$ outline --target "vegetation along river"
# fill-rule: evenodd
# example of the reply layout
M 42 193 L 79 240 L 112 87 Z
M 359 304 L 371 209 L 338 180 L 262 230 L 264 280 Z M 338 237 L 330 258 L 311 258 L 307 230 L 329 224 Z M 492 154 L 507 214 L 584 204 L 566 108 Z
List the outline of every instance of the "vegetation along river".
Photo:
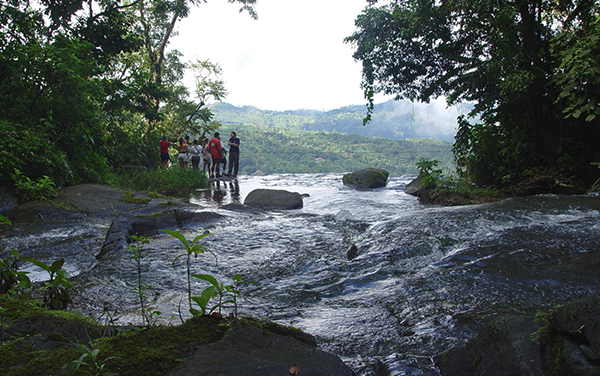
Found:
M 489 318 L 513 312 L 533 313 L 542 307 L 548 307 L 599 292 L 598 271 L 600 264 L 600 199 L 590 197 L 549 195 L 510 199 L 482 205 L 447 207 L 421 205 L 416 198 L 403 193 L 411 177 L 390 178 L 387 187 L 370 191 L 359 191 L 342 186 L 340 174 L 241 177 L 235 182 L 214 183 L 210 190 L 196 192 L 191 200 L 202 211 L 215 211 L 225 217 L 206 227 L 181 230 L 189 240 L 208 229 L 212 234 L 200 240 L 201 244 L 216 255 L 204 254 L 192 260 L 192 272 L 213 274 L 224 281 L 237 273 L 258 284 L 244 286 L 239 312 L 300 328 L 316 336 L 320 347 L 339 356 L 351 366 L 358 375 L 374 375 L 379 364 L 384 364 L 393 375 L 438 375 L 431 357 L 471 337 Z M 3 239 L 49 262 L 60 253 L 66 258 L 66 267 L 80 288 L 77 302 L 96 317 L 123 323 L 140 321 L 133 287 L 136 283 L 135 264 L 127 252 L 96 261 L 94 257 L 102 243 L 108 225 L 90 220 L 74 227 L 71 222 L 35 236 L 7 237 Z M 184 258 L 172 266 L 173 259 L 184 251 L 180 242 L 169 235 L 162 234 L 152 238 L 142 263 L 143 275 L 153 307 L 162 312 L 161 321 L 179 323 L 178 306 L 185 312 L 186 277 Z M 257 212 L 225 209 L 221 206 L 242 201 L 255 188 L 283 189 L 306 194 L 303 208 L 298 210 Z M 192 288 L 200 292 L 205 286 L 198 280 Z M 354 244 L 356 254 L 347 253 Z

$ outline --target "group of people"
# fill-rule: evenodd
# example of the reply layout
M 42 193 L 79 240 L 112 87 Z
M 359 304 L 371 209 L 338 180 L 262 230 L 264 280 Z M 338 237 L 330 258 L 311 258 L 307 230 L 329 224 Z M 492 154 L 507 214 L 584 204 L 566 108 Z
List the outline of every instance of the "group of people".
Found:
M 178 163 L 181 168 L 186 168 L 191 158 L 192 166 L 195 170 L 199 170 L 200 161 L 203 160 L 203 173 L 209 172 L 210 178 L 218 178 L 224 176 L 237 176 L 239 169 L 240 140 L 237 136 L 236 132 L 231 132 L 231 137 L 226 144 L 229 146 L 229 166 L 228 173 L 225 173 L 227 163 L 225 146 L 220 139 L 220 132 L 215 132 L 214 137 L 210 140 L 205 137 L 202 141 L 202 147 L 198 140 L 193 140 L 190 145 L 190 137 L 180 138 L 178 143 L 173 143 L 168 141 L 165 135 L 160 142 L 161 168 L 166 168 L 170 159 L 169 148 L 172 144 L 178 150 Z M 223 165 L 223 175 L 221 175 L 221 165 Z

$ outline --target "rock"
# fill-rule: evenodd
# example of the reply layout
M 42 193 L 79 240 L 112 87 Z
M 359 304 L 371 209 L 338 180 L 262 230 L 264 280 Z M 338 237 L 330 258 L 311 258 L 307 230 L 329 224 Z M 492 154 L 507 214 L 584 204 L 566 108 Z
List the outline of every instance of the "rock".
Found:
M 302 196 L 296 192 L 291 192 L 284 190 L 260 189 L 255 189 L 248 194 L 243 204 L 253 207 L 264 209 L 286 209 L 284 210 L 303 208 L 303 203 Z
M 290 375 L 290 369 L 300 370 L 300 375 L 307 376 L 350 376 L 354 373 L 337 357 L 322 351 L 295 338 L 272 333 L 268 334 L 256 327 L 244 326 L 236 326 L 229 330 L 221 341 L 202 347 L 175 369 L 170 372 L 167 376 L 205 376 L 228 375 L 259 376 L 275 376 Z
M 18 206 L 18 199 L 12 190 L 7 186 L 0 186 L 0 213 L 5 212 Z
M 198 212 L 190 210 L 175 209 L 152 215 L 143 216 L 121 215 L 115 218 L 111 224 L 100 252 L 96 255 L 96 259 L 100 259 L 107 254 L 120 251 L 127 247 L 132 241 L 131 235 L 149 237 L 157 235 L 159 229 L 175 230 L 193 225 L 197 227 L 218 219 L 224 218 L 219 214 L 211 212 Z
M 353 244 L 348 248 L 347 253 L 347 258 L 349 261 L 355 258 L 358 254 L 358 247 L 354 244 Z
M 593 296 L 559 306 L 538 315 L 538 319 L 532 316 L 517 315 L 498 318 L 490 323 L 474 338 L 465 345 L 455 347 L 434 358 L 442 376 L 508 375 L 561 375 L 600 376 L 600 310 L 600 296 Z
M 531 316 L 511 316 L 498 318 L 489 324 L 473 339 L 469 341 L 466 345 L 458 346 L 449 350 L 442 355 L 435 356 L 434 360 L 440 371 L 442 376 L 473 376 L 484 375 L 507 376 L 518 375 L 541 376 L 546 374 L 542 369 L 542 362 L 540 356 L 540 344 L 538 340 L 532 341 L 531 336 L 539 327 L 539 323 Z
M 343 176 L 342 181 L 344 185 L 351 186 L 357 189 L 371 189 L 383 187 L 387 186 L 387 180 L 389 176 L 389 172 L 384 170 L 371 168 L 367 168 L 361 170 L 346 174 Z
M 541 335 L 542 351 L 545 369 L 549 375 L 557 370 L 566 375 L 581 375 L 600 376 L 598 365 L 600 361 L 600 296 L 593 296 L 588 298 L 579 300 L 553 308 L 548 314 L 546 322 Z
M 423 176 L 419 175 L 419 176 L 408 184 L 405 188 L 404 192 L 408 194 L 413 195 L 418 197 L 420 192 L 421 192 L 425 189 L 423 185 Z

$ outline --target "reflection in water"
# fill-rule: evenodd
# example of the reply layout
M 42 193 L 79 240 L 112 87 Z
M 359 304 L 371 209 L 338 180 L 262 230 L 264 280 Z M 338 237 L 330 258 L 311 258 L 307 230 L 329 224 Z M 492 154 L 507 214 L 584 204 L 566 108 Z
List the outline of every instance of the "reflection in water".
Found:
M 232 203 L 240 203 L 240 188 L 239 183 L 237 179 L 233 180 L 234 181 L 229 182 L 229 188 L 231 193 L 231 197 Z
M 217 206 L 219 207 L 225 204 L 232 203 L 240 204 L 241 202 L 240 185 L 237 179 L 230 181 L 211 181 L 210 185 L 203 193 L 201 197 L 207 204 Z

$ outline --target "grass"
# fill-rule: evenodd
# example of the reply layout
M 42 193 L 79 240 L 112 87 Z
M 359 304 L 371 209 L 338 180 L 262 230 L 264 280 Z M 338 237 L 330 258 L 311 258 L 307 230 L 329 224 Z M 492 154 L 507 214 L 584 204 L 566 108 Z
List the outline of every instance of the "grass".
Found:
M 164 170 L 159 168 L 148 170 L 126 170 L 121 172 L 117 177 L 118 185 L 137 191 L 148 191 L 158 195 L 169 196 L 186 196 L 194 190 L 208 186 L 208 180 L 202 171 L 194 170 L 191 168 L 182 169 L 177 166 L 173 166 Z

